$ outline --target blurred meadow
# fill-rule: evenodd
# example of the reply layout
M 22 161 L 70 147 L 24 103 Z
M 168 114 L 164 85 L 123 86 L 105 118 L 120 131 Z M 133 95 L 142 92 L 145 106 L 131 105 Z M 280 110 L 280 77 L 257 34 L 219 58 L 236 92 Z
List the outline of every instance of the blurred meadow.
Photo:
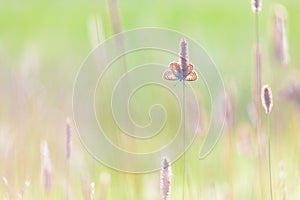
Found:
M 76 1 L 65 0 L 41 1 L 34 0 L 14 1 L 2 1 L 0 8 L 0 174 L 0 199 L 107 199 L 144 200 L 162 199 L 160 188 L 160 171 L 143 174 L 122 173 L 109 168 L 93 158 L 81 143 L 73 121 L 72 100 L 73 85 L 81 65 L 93 49 L 99 44 L 116 33 L 142 27 L 157 27 L 170 29 L 183 33 L 202 45 L 217 67 L 223 79 L 227 95 L 223 105 L 227 113 L 224 131 L 217 145 L 207 158 L 199 160 L 199 151 L 205 136 L 205 131 L 198 134 L 194 143 L 186 153 L 186 168 L 185 199 L 270 199 L 269 194 L 266 123 L 264 111 L 257 117 L 253 100 L 255 86 L 255 16 L 251 9 L 251 0 L 239 1 L 235 0 L 219 1 L 190 0 L 186 1 L 173 0 L 157 1 L 122 0 Z M 262 10 L 259 14 L 259 29 L 262 60 L 262 84 L 268 84 L 272 87 L 274 104 L 271 116 L 271 138 L 273 199 L 300 199 L 300 61 L 299 57 L 300 47 L 300 2 L 296 0 L 263 0 Z M 274 10 L 277 2 L 286 8 L 286 31 L 290 61 L 287 65 L 276 60 L 274 46 Z M 183 158 L 171 164 L 172 175 L 171 193 L 168 199 L 182 199 L 182 188 Z M 210 98 L 205 86 L 201 85 L 198 89 L 199 102 L 201 114 L 200 121 L 201 130 L 206 130 L 210 115 Z M 135 118 L 143 123 L 147 122 L 147 111 L 154 101 L 148 100 L 147 92 L 135 94 L 134 99 L 140 112 L 135 113 Z M 161 96 L 161 102 L 170 112 L 177 113 L 176 102 L 169 101 L 173 96 L 157 90 L 157 95 Z M 141 150 L 153 151 L 156 147 L 164 144 L 173 134 L 169 133 L 166 137 L 162 136 L 153 143 L 140 144 Z M 261 118 L 261 132 L 256 130 L 257 118 Z M 176 123 L 177 117 L 170 117 L 170 123 Z M 132 144 L 125 141 L 124 146 Z M 105 125 L 110 125 L 108 118 Z M 170 62 L 165 58 L 166 65 Z

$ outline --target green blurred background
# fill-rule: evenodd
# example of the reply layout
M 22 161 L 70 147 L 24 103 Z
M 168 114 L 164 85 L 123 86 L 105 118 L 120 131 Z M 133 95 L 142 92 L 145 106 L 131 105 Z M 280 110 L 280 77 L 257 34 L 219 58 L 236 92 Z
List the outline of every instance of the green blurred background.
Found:
M 114 35 L 113 21 L 110 14 L 109 1 L 71 1 L 67 0 L 33 1 L 1 1 L 0 14 L 0 89 L 1 93 L 0 108 L 0 139 L 1 143 L 0 156 L 0 175 L 7 177 L 15 193 L 20 189 L 27 178 L 32 184 L 24 193 L 24 199 L 64 199 L 66 180 L 65 175 L 66 165 L 64 155 L 65 147 L 65 118 L 72 115 L 72 89 L 75 78 L 81 64 L 95 46 L 91 35 L 92 23 L 95 18 L 100 19 L 102 24 L 100 42 Z M 233 86 L 235 95 L 235 109 L 236 121 L 232 131 L 224 134 L 213 153 L 204 160 L 198 160 L 198 154 L 201 138 L 188 152 L 188 199 L 263 199 L 262 196 L 268 194 L 267 169 L 264 165 L 262 170 L 265 177 L 259 174 L 255 132 L 247 113 L 247 108 L 252 100 L 255 37 L 254 16 L 251 10 L 250 1 L 229 0 L 225 1 L 215 0 L 208 1 L 198 0 L 181 1 L 177 0 L 157 1 L 121 0 L 117 2 L 122 31 L 143 27 L 160 27 L 178 31 L 192 38 L 204 47 L 218 68 L 224 80 L 226 86 Z M 299 80 L 300 25 L 300 2 L 296 0 L 269 1 L 263 1 L 262 11 L 259 16 L 260 21 L 259 25 L 263 58 L 263 83 L 269 83 L 275 86 L 274 96 L 278 97 L 281 85 L 290 80 Z M 111 181 L 107 190 L 106 199 L 159 199 L 159 173 L 141 175 L 121 174 L 99 164 L 87 153 L 73 130 L 73 143 L 70 178 L 71 191 L 73 199 L 83 199 L 82 191 L 86 180 L 96 182 L 96 199 L 100 196 L 102 185 L 99 175 L 105 171 L 111 174 Z M 284 124 L 274 143 L 274 185 L 277 198 L 281 199 L 281 188 L 278 177 L 279 169 L 277 164 L 282 160 L 285 164 L 288 199 L 296 199 L 300 198 L 299 181 L 299 146 L 298 142 L 299 124 L 298 114 L 294 106 L 281 103 L 282 109 L 276 112 L 284 117 L 273 121 Z M 287 24 L 287 31 L 291 61 L 288 67 L 279 66 L 274 60 L 272 33 L 274 20 L 273 12 L 274 3 L 280 3 L 286 7 L 288 13 Z M 48 141 L 54 171 L 53 188 L 50 194 L 44 191 L 40 183 L 40 169 L 39 146 L 41 138 Z M 182 163 L 178 161 L 174 165 L 174 178 L 171 199 L 180 199 L 181 187 L 181 171 Z M 249 137 L 250 151 L 245 155 L 239 151 L 239 141 L 245 136 Z M 0 185 L 0 198 L 7 195 L 4 183 Z M 233 135 L 231 139 L 226 138 L 226 134 Z M 234 196 L 230 195 L 232 189 Z

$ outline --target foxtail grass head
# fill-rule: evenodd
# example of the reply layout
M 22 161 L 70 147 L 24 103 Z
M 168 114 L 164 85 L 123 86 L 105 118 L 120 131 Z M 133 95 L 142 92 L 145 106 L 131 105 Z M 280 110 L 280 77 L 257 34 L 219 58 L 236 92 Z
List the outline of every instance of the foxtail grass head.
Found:
M 274 14 L 275 18 L 274 29 L 274 47 L 275 57 L 277 61 L 286 66 L 290 63 L 290 58 L 288 44 L 288 40 L 286 28 L 287 11 L 285 7 L 277 3 L 274 7 Z
M 161 174 L 160 179 L 162 198 L 164 200 L 166 200 L 170 194 L 171 184 L 171 177 L 172 175 L 170 163 L 167 158 L 163 158 L 162 163 Z
M 67 118 L 66 121 L 66 156 L 67 160 L 69 160 L 71 156 L 71 122 L 70 118 Z
M 261 10 L 262 4 L 262 0 L 251 0 L 252 10 L 254 13 L 259 13 Z
M 19 192 L 18 191 L 17 198 L 18 200 L 22 200 L 26 189 L 30 186 L 30 181 L 28 180 L 26 180 L 23 187 L 22 188 Z
M 180 43 L 180 63 L 183 70 L 187 69 L 188 63 L 188 52 L 187 41 L 184 39 L 182 39 Z
M 286 101 L 290 101 L 294 102 L 300 109 L 300 83 L 297 81 L 291 81 L 282 88 L 280 92 L 280 96 Z
M 2 180 L 7 190 L 8 199 L 12 199 L 13 194 L 12 193 L 11 188 L 7 179 L 5 176 L 2 176 Z
M 48 192 L 51 190 L 52 184 L 52 166 L 49 153 L 48 145 L 46 141 L 44 140 L 41 142 L 40 149 L 42 164 L 41 178 L 42 184 L 43 184 L 46 191 Z
M 261 94 L 261 98 L 262 104 L 266 112 L 266 114 L 270 113 L 272 109 L 273 105 L 272 94 L 271 88 L 267 85 L 265 85 L 262 87 Z

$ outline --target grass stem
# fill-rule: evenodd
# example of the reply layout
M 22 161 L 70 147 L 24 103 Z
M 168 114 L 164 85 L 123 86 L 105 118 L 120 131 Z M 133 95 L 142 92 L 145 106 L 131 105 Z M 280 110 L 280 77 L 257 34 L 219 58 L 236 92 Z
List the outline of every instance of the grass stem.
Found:
M 259 148 L 258 146 L 259 165 L 259 169 L 261 174 L 261 183 L 262 183 L 264 182 L 262 177 L 262 172 L 264 164 L 263 165 L 262 151 L 260 147 L 262 143 L 261 134 L 262 121 L 261 114 L 260 100 L 261 84 L 261 58 L 260 45 L 259 24 L 259 14 L 257 11 L 255 14 L 254 12 L 255 40 L 255 75 L 254 82 L 255 80 L 254 96 L 254 100 L 256 108 L 257 115 L 256 130 Z M 261 198 L 264 199 L 264 185 L 262 184 L 261 187 Z
M 267 127 L 268 143 L 268 159 L 269 175 L 269 180 L 270 190 L 270 194 L 271 200 L 273 200 L 272 183 L 272 175 L 271 160 L 271 145 L 270 130 L 270 114 L 268 114 L 266 115 L 267 119 Z
M 183 122 L 182 121 L 183 125 L 183 152 L 184 150 L 183 155 L 183 178 L 182 199 L 184 200 L 185 196 L 185 186 L 186 170 L 186 154 L 185 150 L 186 146 L 186 141 L 185 124 L 185 84 L 183 80 L 183 83 L 182 88 L 183 86 L 182 93 L 183 97 L 182 98 L 183 106 L 182 110 L 183 116 L 183 120 L 182 118 Z
M 260 44 L 259 27 L 259 15 L 257 12 L 255 15 L 255 35 L 256 39 L 255 50 L 255 61 L 256 69 L 255 76 L 256 91 L 256 95 L 255 99 L 257 102 L 258 105 L 260 100 L 261 84 L 261 59 Z M 258 109 L 260 108 L 259 106 Z

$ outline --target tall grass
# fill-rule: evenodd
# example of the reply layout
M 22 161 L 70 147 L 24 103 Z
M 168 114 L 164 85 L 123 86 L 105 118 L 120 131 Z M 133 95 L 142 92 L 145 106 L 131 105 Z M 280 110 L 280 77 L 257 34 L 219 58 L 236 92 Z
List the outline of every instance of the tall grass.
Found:
M 186 88 L 184 79 L 182 82 L 182 111 L 183 137 L 183 174 L 182 193 L 182 199 L 184 200 L 185 198 L 185 189 L 186 171 L 186 151 L 185 153 L 186 145 L 186 125 L 185 114 L 186 116 L 185 109 L 185 86 Z M 182 70 L 187 69 L 188 63 L 188 50 L 187 43 L 185 39 L 182 39 L 180 43 L 180 63 Z
M 262 87 L 261 94 L 261 98 L 262 104 L 265 110 L 266 114 L 266 119 L 267 123 L 266 128 L 267 126 L 268 147 L 268 160 L 269 174 L 269 178 L 270 194 L 271 200 L 273 199 L 272 182 L 272 176 L 271 157 L 271 143 L 270 126 L 271 126 L 270 121 L 270 115 L 273 105 L 272 92 L 269 86 L 266 85 Z
M 261 192 L 261 196 L 262 200 L 264 198 L 263 179 L 263 166 L 262 149 L 261 151 L 263 141 L 262 140 L 261 131 L 261 127 L 262 121 L 261 117 L 260 96 L 261 89 L 262 71 L 262 56 L 260 40 L 260 30 L 259 17 L 262 7 L 262 0 L 253 0 L 251 1 L 252 5 L 252 10 L 254 14 L 255 20 L 254 19 L 255 39 L 255 58 L 254 89 L 254 97 L 253 97 L 256 110 L 256 131 L 258 142 L 258 157 L 260 178 Z
M 171 165 L 167 158 L 163 158 L 162 161 L 162 165 L 160 175 L 160 185 L 161 189 L 162 199 L 165 200 L 170 196 L 171 188 L 171 178 L 172 176 Z
M 50 160 L 50 155 L 47 141 L 43 140 L 40 145 L 41 161 L 41 181 L 47 198 L 52 188 L 53 183 L 52 182 L 53 176 L 51 158 Z
M 70 184 L 70 167 L 71 149 L 71 122 L 70 118 L 67 118 L 66 121 L 66 160 L 67 164 L 66 171 L 66 180 L 67 178 L 66 185 L 66 199 L 69 200 L 70 198 L 70 190 L 69 192 Z

